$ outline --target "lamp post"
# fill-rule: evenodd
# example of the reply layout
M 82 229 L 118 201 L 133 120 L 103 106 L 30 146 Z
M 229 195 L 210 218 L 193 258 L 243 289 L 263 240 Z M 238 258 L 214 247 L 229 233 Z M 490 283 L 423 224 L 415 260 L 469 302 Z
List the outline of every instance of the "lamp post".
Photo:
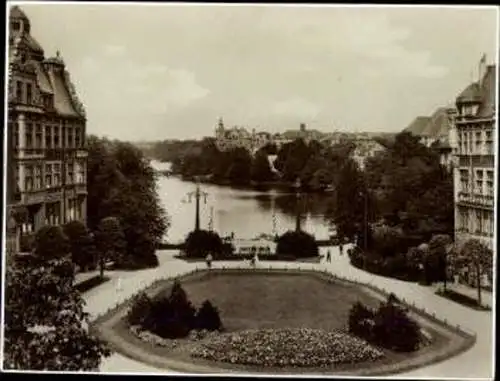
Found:
M 296 232 L 300 232 L 301 228 L 301 196 L 302 196 L 300 191 L 301 183 L 300 178 L 297 178 L 296 183 L 295 181 L 296 197 Z
M 192 202 L 193 197 L 194 197 L 195 203 L 195 231 L 199 231 L 200 229 L 200 198 L 203 197 L 206 205 L 208 193 L 201 191 L 200 186 L 199 178 L 197 176 L 196 181 L 196 187 L 195 191 L 187 193 L 188 198 L 188 202 Z

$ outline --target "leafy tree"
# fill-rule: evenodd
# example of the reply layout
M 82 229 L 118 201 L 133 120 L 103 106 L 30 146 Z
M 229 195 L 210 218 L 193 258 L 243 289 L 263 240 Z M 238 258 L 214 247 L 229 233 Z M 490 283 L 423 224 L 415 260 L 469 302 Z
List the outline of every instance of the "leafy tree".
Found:
M 41 262 L 59 258 L 66 256 L 70 253 L 70 245 L 67 237 L 60 226 L 56 226 L 46 225 L 38 230 L 35 237 L 34 250 L 36 256 Z
M 85 327 L 87 316 L 83 309 L 84 302 L 80 295 L 73 287 L 73 270 L 70 258 L 59 258 L 44 263 L 43 267 L 27 264 L 19 265 L 15 261 L 7 268 L 5 294 L 4 357 L 4 367 L 8 369 L 25 370 L 78 371 L 93 371 L 97 370 L 103 356 L 109 356 L 110 352 L 100 340 L 90 335 Z
M 82 269 L 86 269 L 90 265 L 95 263 L 96 252 L 94 242 L 87 227 L 80 221 L 72 221 L 64 225 L 63 230 L 69 240 L 71 254 L 73 263 L 77 265 Z
M 274 174 L 271 169 L 270 166 L 267 154 L 262 150 L 257 152 L 252 164 L 251 173 L 251 180 L 258 182 L 265 182 L 272 181 L 274 177 Z
M 351 308 L 349 312 L 348 323 L 348 327 L 349 333 L 361 337 L 370 342 L 372 334 L 372 327 L 374 323 L 375 312 L 358 301 Z
M 155 266 L 159 263 L 154 251 L 170 224 L 157 194 L 156 174 L 141 151 L 131 144 L 89 137 L 88 192 L 88 222 L 91 229 L 96 230 L 101 220 L 107 217 L 118 217 L 126 237 L 128 261 L 139 267 L 146 267 Z
M 443 280 L 444 284 L 444 288 L 446 288 L 447 272 L 447 259 L 449 247 L 452 243 L 450 236 L 442 234 L 438 234 L 433 236 L 428 245 L 429 251 L 429 258 L 433 261 L 435 274 L 432 275 L 435 280 Z
M 376 250 L 384 257 L 390 257 L 400 253 L 401 249 L 407 249 L 401 247 L 403 234 L 400 228 L 392 227 L 385 225 L 380 225 L 373 228 L 373 239 Z
M 222 324 L 218 310 L 210 301 L 206 300 L 197 312 L 196 317 L 196 325 L 198 329 L 205 329 L 210 331 L 214 331 L 222 329 Z
M 199 230 L 190 232 L 185 241 L 184 248 L 185 253 L 187 257 L 196 258 L 204 258 L 208 253 L 212 253 L 213 257 L 216 258 L 225 250 L 222 239 L 220 237 L 216 232 L 203 230 Z
M 126 241 L 118 219 L 114 217 L 109 217 L 102 219 L 95 234 L 95 240 L 99 255 L 101 277 L 103 277 L 104 267 L 104 263 L 108 260 L 112 260 L 119 263 L 123 262 L 124 252 L 126 249 Z
M 478 304 L 481 305 L 481 276 L 486 273 L 490 279 L 492 278 L 493 264 L 493 251 L 480 241 L 476 239 L 470 239 L 464 243 L 460 254 L 466 259 L 473 271 L 473 273 L 476 279 L 476 283 L 478 299 Z
M 252 159 L 249 152 L 243 148 L 236 148 L 229 151 L 229 155 L 230 163 L 226 175 L 227 179 L 232 182 L 231 183 L 239 185 L 246 184 L 250 181 L 251 175 L 252 163 Z
M 292 256 L 296 258 L 303 258 L 314 257 L 318 255 L 318 246 L 314 236 L 302 231 L 287 231 L 278 238 L 276 251 L 278 255 L 288 256 Z
M 392 302 L 388 302 L 382 303 L 377 312 L 374 319 L 373 334 L 373 339 L 375 343 L 384 347 L 400 352 L 412 352 L 418 350 L 421 340 L 420 328 L 417 322 L 408 316 L 406 312 L 399 306 Z

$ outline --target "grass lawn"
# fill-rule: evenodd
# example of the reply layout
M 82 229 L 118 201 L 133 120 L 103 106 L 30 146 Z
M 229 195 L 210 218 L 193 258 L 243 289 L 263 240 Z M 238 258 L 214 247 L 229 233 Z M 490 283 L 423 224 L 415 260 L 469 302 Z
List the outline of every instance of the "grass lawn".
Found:
M 207 298 L 219 309 L 221 317 L 227 331 L 232 332 L 251 329 L 306 328 L 325 330 L 346 330 L 348 313 L 352 304 L 358 300 L 372 307 L 377 307 L 380 302 L 379 296 L 362 288 L 338 281 L 328 281 L 329 277 L 322 274 L 307 274 L 296 272 L 272 272 L 264 271 L 246 272 L 213 270 L 193 274 L 181 279 L 181 284 L 188 294 L 189 299 L 198 307 Z M 157 366 L 171 368 L 167 361 L 177 361 L 181 363 L 221 368 L 233 371 L 263 371 L 261 367 L 240 365 L 217 362 L 191 357 L 189 352 L 197 343 L 185 339 L 177 348 L 162 347 L 143 341 L 131 333 L 124 319 L 127 307 L 124 306 L 115 314 L 99 323 L 105 339 L 114 346 L 138 361 L 148 362 Z M 431 363 L 457 353 L 465 349 L 463 338 L 437 327 L 431 323 L 422 322 L 433 338 L 433 344 L 411 354 L 395 353 L 384 349 L 385 357 L 377 361 L 359 364 L 346 364 L 334 367 L 329 371 L 363 375 L 391 374 L 400 369 L 414 368 L 424 363 Z M 264 368 L 268 371 L 283 373 L 323 372 L 328 369 L 318 368 L 290 369 L 286 368 Z M 171 282 L 166 281 L 156 285 L 149 293 L 151 297 L 156 294 L 170 291 Z
M 329 330 L 345 328 L 351 305 L 358 300 L 373 307 L 378 307 L 379 301 L 356 287 L 337 283 L 328 283 L 314 275 L 306 275 L 270 274 L 256 272 L 255 274 L 241 273 L 217 273 L 211 274 L 205 273 L 201 278 L 181 283 L 192 301 L 197 307 L 207 298 L 218 308 L 226 330 L 230 331 L 265 328 L 312 328 Z

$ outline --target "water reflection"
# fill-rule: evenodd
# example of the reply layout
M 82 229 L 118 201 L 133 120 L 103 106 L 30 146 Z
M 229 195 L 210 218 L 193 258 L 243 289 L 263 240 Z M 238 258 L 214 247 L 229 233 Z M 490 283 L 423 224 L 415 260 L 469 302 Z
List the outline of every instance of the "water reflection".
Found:
M 238 189 L 210 184 L 202 184 L 202 190 L 208 193 L 207 202 L 201 202 L 200 215 L 202 229 L 208 229 L 211 219 L 214 230 L 223 235 L 228 235 L 234 232 L 237 237 L 244 238 L 252 238 L 263 233 L 270 234 L 274 232 L 281 234 L 295 227 L 296 199 L 296 194 L 283 194 L 273 190 L 265 192 L 252 190 Z M 170 217 L 171 225 L 166 239 L 172 242 L 182 241 L 185 237 L 194 227 L 195 213 L 194 203 L 189 203 L 186 199 L 186 194 L 195 190 L 195 184 L 183 181 L 175 177 L 159 176 L 158 181 L 158 190 L 160 199 Z M 309 195 L 303 198 L 303 229 L 314 235 L 319 239 L 326 239 L 328 235 L 328 226 L 325 220 L 324 216 L 328 206 L 328 198 L 323 195 Z M 157 169 L 168 169 L 165 164 L 155 162 L 151 164 Z M 273 214 L 276 220 L 273 224 Z

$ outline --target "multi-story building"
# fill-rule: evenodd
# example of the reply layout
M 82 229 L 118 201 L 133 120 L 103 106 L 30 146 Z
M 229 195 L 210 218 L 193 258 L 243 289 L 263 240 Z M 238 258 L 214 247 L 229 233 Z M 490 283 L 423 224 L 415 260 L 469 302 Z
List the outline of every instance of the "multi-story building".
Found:
M 26 218 L 21 227 L 22 234 L 32 233 L 47 224 L 61 224 L 74 219 L 86 219 L 86 179 L 87 153 L 85 147 L 86 119 L 85 111 L 77 96 L 64 63 L 58 52 L 54 58 L 45 58 L 44 51 L 32 35 L 30 21 L 18 5 L 10 9 L 9 24 L 9 60 L 7 133 L 9 152 L 7 165 L 9 178 L 8 184 L 9 208 L 14 209 L 21 206 L 26 212 Z
M 453 107 L 439 107 L 430 117 L 424 116 L 418 116 L 404 131 L 412 134 L 420 138 L 420 142 L 426 146 L 437 150 L 440 156 L 440 161 L 442 165 L 450 169 L 452 166 L 453 152 L 455 141 L 449 137 L 454 124 L 454 120 L 457 110 Z
M 471 238 L 477 238 L 493 250 L 494 224 L 494 200 L 495 186 L 494 181 L 495 161 L 494 157 L 495 153 L 496 113 L 495 107 L 496 97 L 496 65 L 490 65 L 486 66 L 484 58 L 480 66 L 479 80 L 469 85 L 456 99 L 456 104 L 458 113 L 455 119 L 454 134 L 457 140 L 456 161 L 454 172 L 455 204 L 455 241 L 459 243 Z
M 386 150 L 385 146 L 373 139 L 367 136 L 361 135 L 352 140 L 354 145 L 354 149 L 351 155 L 358 165 L 360 169 L 364 169 L 366 161 L 369 157 L 373 157 L 378 153 Z

